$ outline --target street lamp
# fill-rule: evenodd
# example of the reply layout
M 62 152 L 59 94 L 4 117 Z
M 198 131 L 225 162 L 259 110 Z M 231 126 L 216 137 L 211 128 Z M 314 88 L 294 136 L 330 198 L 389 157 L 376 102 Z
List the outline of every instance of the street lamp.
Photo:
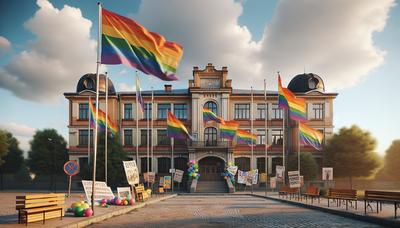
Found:
M 52 175 L 51 173 L 52 177 L 52 185 L 51 183 L 52 189 L 54 186 L 54 192 L 56 192 L 56 181 L 54 177 L 55 169 L 56 171 L 55 166 L 55 161 L 56 161 L 55 157 L 55 153 L 54 142 L 52 138 L 47 138 L 47 139 L 52 146 L 53 144 L 52 159 L 53 157 Z

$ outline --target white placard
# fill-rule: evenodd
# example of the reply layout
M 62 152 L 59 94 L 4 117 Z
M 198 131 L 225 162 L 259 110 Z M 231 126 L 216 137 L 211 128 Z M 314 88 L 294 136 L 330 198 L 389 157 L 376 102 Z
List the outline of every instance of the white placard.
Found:
M 249 177 L 252 181 L 251 183 L 254 185 L 258 183 L 258 169 L 254 169 L 256 170 L 253 170 L 249 172 L 249 176 L 248 179 Z
M 117 191 L 118 197 L 124 199 L 128 198 L 132 198 L 131 192 L 131 188 L 129 187 L 117 187 Z
M 153 172 L 146 172 L 148 173 L 144 173 L 144 180 L 145 182 L 154 183 L 155 181 L 155 173 Z
M 277 180 L 282 181 L 284 177 L 285 170 L 285 166 L 281 166 L 277 165 L 276 168 L 276 176 Z
M 290 188 L 299 188 L 301 187 L 299 171 L 290 171 L 288 172 L 289 184 Z
M 137 162 L 133 160 L 131 161 L 123 161 L 123 164 L 127 180 L 127 181 L 129 184 L 130 185 L 135 185 L 139 184 L 139 174 L 138 169 L 136 163 Z
M 242 184 L 246 184 L 246 176 L 244 176 L 248 174 L 247 173 L 240 170 L 238 170 L 238 178 L 237 183 Z
M 270 180 L 270 187 L 271 189 L 275 189 L 276 187 L 276 182 L 277 178 L 275 177 L 271 177 Z
M 235 176 L 238 170 L 238 166 L 229 166 L 227 169 L 228 172 L 234 176 Z
M 331 167 L 323 167 L 322 170 L 322 180 L 333 180 L 333 168 Z
M 182 181 L 183 175 L 184 175 L 184 171 L 177 169 L 175 171 L 173 180 L 179 183 L 183 182 Z
M 114 198 L 114 194 L 112 192 L 111 188 L 107 186 L 105 182 L 97 181 L 95 183 L 95 191 L 94 200 L 97 201 L 104 199 L 110 199 Z M 85 192 L 86 199 L 89 204 L 91 204 L 92 188 L 92 181 L 90 181 L 82 180 L 82 184 Z

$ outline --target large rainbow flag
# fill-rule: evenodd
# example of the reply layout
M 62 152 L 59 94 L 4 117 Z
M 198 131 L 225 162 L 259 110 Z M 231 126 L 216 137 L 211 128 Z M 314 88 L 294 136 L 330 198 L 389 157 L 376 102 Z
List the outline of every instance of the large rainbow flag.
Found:
M 89 98 L 89 112 L 91 116 L 91 123 L 90 123 L 92 127 L 95 127 L 96 122 L 98 123 L 99 128 L 104 131 L 106 126 L 106 114 L 100 108 L 99 110 L 97 122 L 96 119 L 96 108 L 93 104 L 91 98 Z M 116 135 L 118 132 L 118 125 L 113 122 L 110 117 L 110 116 L 107 117 L 108 121 L 108 128 L 110 131 L 112 135 Z
M 177 80 L 175 74 L 180 60 L 183 54 L 183 47 L 174 42 L 168 41 L 162 36 L 156 33 L 151 32 L 133 20 L 102 8 L 102 19 L 101 64 L 124 64 L 135 68 L 146 74 L 153 75 L 163 80 L 168 81 Z
M 306 106 L 305 99 L 301 98 L 297 98 L 289 89 L 285 88 L 282 87 L 281 80 L 280 76 L 278 74 L 278 90 L 279 96 L 278 100 L 280 109 L 281 108 L 288 109 L 290 118 L 296 121 L 304 122 L 307 121 L 306 112 Z
M 220 124 L 219 126 L 220 132 L 220 136 L 221 138 L 225 138 L 231 140 L 233 140 L 236 134 L 237 128 L 238 130 L 239 123 L 236 121 L 224 121 L 224 124 Z
M 300 140 L 302 145 L 309 145 L 313 147 L 318 150 L 322 150 L 322 146 L 323 134 L 317 130 L 314 129 L 310 127 L 303 123 L 299 122 L 299 132 Z
M 188 137 L 193 140 L 192 136 L 189 134 L 186 128 L 181 121 L 174 116 L 170 111 L 168 111 L 167 124 L 167 135 L 170 137 L 177 139 L 182 139 L 184 140 L 188 138 Z
M 205 108 L 203 108 L 203 120 L 204 124 L 208 122 L 209 121 L 215 121 L 215 122 L 223 124 L 224 122 L 224 120 L 209 109 Z
M 256 144 L 256 135 L 249 132 L 241 129 L 237 129 L 236 134 L 237 143 L 239 144 L 243 144 L 254 145 Z

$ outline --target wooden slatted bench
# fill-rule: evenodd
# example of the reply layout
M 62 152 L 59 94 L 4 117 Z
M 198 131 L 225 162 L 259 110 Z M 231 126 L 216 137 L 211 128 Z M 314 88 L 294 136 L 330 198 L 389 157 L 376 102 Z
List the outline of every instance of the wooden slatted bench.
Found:
M 287 196 L 288 193 L 290 188 L 288 187 L 290 186 L 284 185 L 280 188 L 279 193 L 279 197 L 282 196 Z
M 289 186 L 285 185 L 281 187 L 279 191 L 279 196 L 286 196 L 286 199 L 289 195 L 289 199 L 295 198 L 297 194 L 298 197 L 299 192 L 299 188 L 290 188 Z
M 65 195 L 61 194 L 49 193 L 51 194 L 36 194 L 21 196 L 16 196 L 16 210 L 18 210 L 18 223 L 25 223 L 26 225 L 31 222 L 42 221 L 44 225 L 46 219 L 56 218 L 60 217 L 61 221 L 64 215 L 64 211 Z
M 371 203 L 376 201 L 376 212 L 379 213 L 379 211 L 382 211 L 382 202 L 393 203 L 394 205 L 394 217 L 396 220 L 397 216 L 397 209 L 400 208 L 400 192 L 380 191 L 365 190 L 364 200 L 365 214 L 367 213 L 367 207 L 370 207 L 373 212 L 373 210 L 371 204 Z M 380 207 L 379 209 L 379 205 L 380 203 Z
M 318 203 L 320 203 L 320 189 L 317 187 L 315 187 L 311 185 L 309 185 L 306 190 L 306 192 L 301 195 L 304 196 L 305 196 L 306 201 L 306 203 L 309 196 L 311 199 L 311 203 L 313 203 L 313 199 L 316 198 L 318 198 Z
M 346 206 L 346 210 L 348 210 L 348 202 L 353 208 L 353 201 L 355 204 L 355 208 L 357 211 L 357 190 L 349 189 L 338 189 L 330 188 L 328 192 L 328 197 L 327 195 L 328 203 L 328 208 L 330 205 L 330 199 L 333 199 L 334 202 L 335 200 L 338 207 L 342 205 L 340 204 L 343 202 L 345 202 Z

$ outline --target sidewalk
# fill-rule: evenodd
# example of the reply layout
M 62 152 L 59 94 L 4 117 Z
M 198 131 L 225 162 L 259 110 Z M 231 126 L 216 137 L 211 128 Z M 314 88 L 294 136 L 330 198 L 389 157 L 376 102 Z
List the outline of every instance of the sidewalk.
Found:
M 324 212 L 331 213 L 339 215 L 373 223 L 381 225 L 400 227 L 400 209 L 398 209 L 398 214 L 397 219 L 394 219 L 394 205 L 390 204 L 382 203 L 382 211 L 376 212 L 376 203 L 370 203 L 374 211 L 367 207 L 367 215 L 364 214 L 364 201 L 362 200 L 357 201 L 357 210 L 349 205 L 348 210 L 346 210 L 345 203 L 338 207 L 336 207 L 336 203 L 332 203 L 332 199 L 329 208 L 327 198 L 320 197 L 320 203 L 318 203 L 318 199 L 313 201 L 312 205 L 309 198 L 306 203 L 305 198 L 301 201 L 294 199 L 290 200 L 289 198 L 283 197 L 279 198 L 278 192 L 267 192 L 267 196 L 265 196 L 265 191 L 254 191 L 253 194 L 249 191 L 244 192 L 237 192 L 234 194 L 248 194 L 283 202 L 312 209 L 319 210 Z
M 160 201 L 171 198 L 176 196 L 176 194 L 162 194 L 160 195 L 153 195 L 152 198 L 144 202 L 139 202 L 132 206 L 110 206 L 109 208 L 105 208 L 98 206 L 95 207 L 95 215 L 91 217 L 75 217 L 69 213 L 65 215 L 62 220 L 56 218 L 54 219 L 46 220 L 44 225 L 40 222 L 29 223 L 28 226 L 33 227 L 81 227 L 110 218 L 114 216 L 121 215 L 142 207 L 159 202 Z M 23 195 L 29 193 L 19 193 L 13 192 L 5 193 L 1 192 L 0 195 L 0 201 L 2 204 L 0 208 L 0 227 L 25 227 L 25 224 L 18 224 L 18 217 L 17 212 L 15 209 L 15 201 L 17 195 Z M 75 193 L 70 197 L 66 199 L 65 207 L 67 208 L 74 202 L 84 200 L 84 193 Z

